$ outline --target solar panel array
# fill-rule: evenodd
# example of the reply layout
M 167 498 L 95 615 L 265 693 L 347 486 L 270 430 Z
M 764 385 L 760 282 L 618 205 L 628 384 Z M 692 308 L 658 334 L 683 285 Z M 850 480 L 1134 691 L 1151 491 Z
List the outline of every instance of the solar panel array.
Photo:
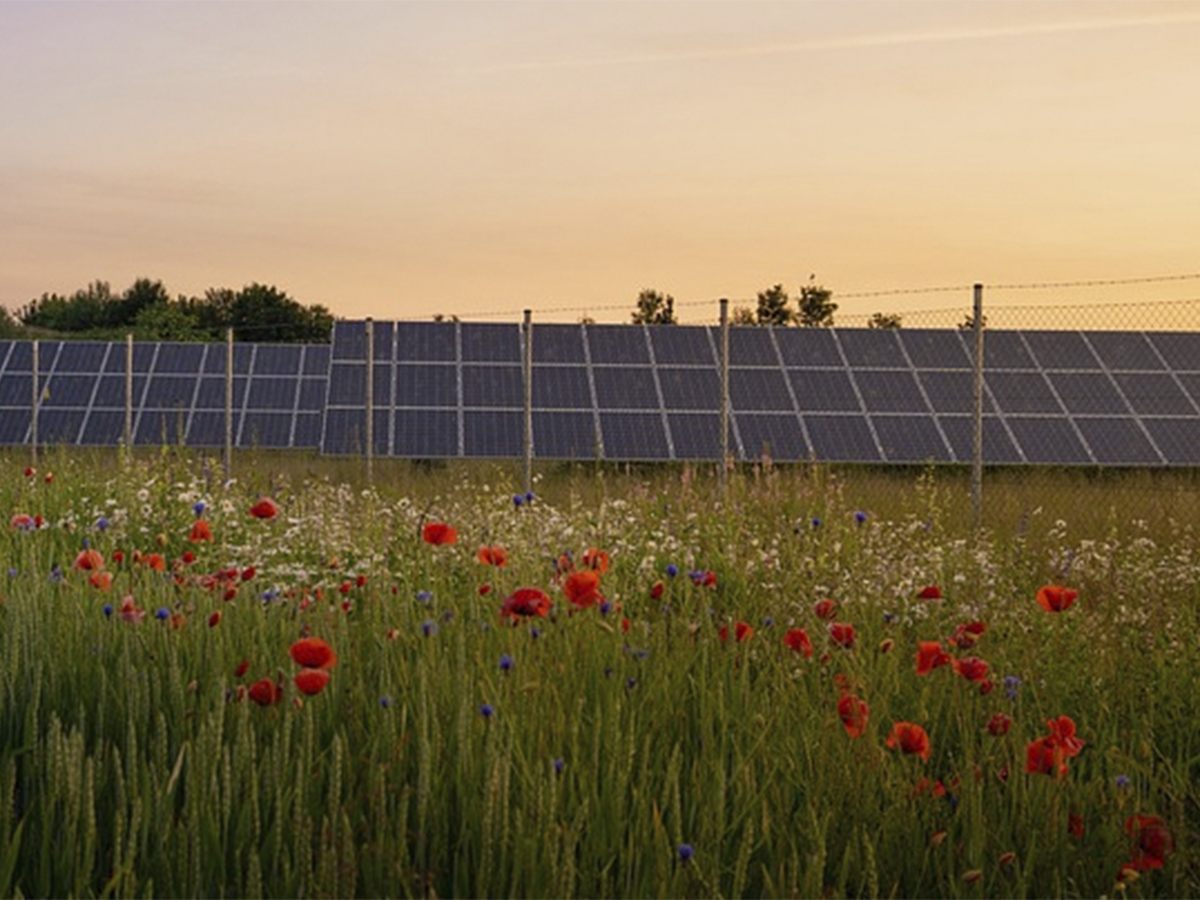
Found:
M 138 445 L 182 444 L 217 448 L 225 442 L 226 344 L 171 343 L 135 343 L 132 361 L 132 439 Z M 323 345 L 234 344 L 233 361 L 233 441 L 237 447 L 314 448 L 319 445 L 328 376 L 329 346 Z M 38 346 L 39 393 L 38 440 L 41 444 L 116 446 L 124 440 L 127 395 L 127 348 L 124 342 L 42 342 Z M 19 444 L 31 441 L 32 349 L 31 342 L 0 342 L 0 444 Z
M 729 452 L 737 458 L 882 463 L 971 462 L 973 434 L 972 332 L 959 330 L 746 328 L 729 329 Z M 988 331 L 984 364 L 984 458 L 987 463 L 1091 465 L 1200 465 L 1200 333 Z M 543 460 L 716 460 L 721 453 L 721 330 L 713 326 L 547 325 L 532 328 L 532 455 Z M 375 322 L 373 331 L 373 452 L 380 456 L 427 458 L 512 458 L 524 455 L 525 334 L 517 324 L 438 322 Z M 327 454 L 362 454 L 367 443 L 366 322 L 337 322 L 332 345 L 234 344 L 233 435 L 237 447 L 318 448 Z M 219 447 L 225 435 L 226 344 L 140 343 L 132 354 L 132 422 L 134 443 Z M 38 441 L 44 444 L 118 445 L 123 440 L 126 402 L 126 345 L 121 342 L 40 342 Z M 31 441 L 32 352 L 30 342 L 0 342 L 0 445 Z
M 971 462 L 973 442 L 972 332 L 959 330 L 754 328 L 730 329 L 730 452 L 740 459 L 817 460 L 882 463 Z M 1200 465 L 1200 333 L 993 331 L 986 334 L 983 436 L 985 462 L 1013 464 Z M 710 460 L 720 458 L 720 330 L 715 327 L 592 325 L 536 325 L 532 331 L 532 452 L 541 459 Z M 523 453 L 523 329 L 513 324 L 449 323 L 374 323 L 374 452 L 380 455 L 431 457 L 513 457 Z M 322 451 L 359 454 L 365 445 L 366 324 L 341 322 L 336 326 Z

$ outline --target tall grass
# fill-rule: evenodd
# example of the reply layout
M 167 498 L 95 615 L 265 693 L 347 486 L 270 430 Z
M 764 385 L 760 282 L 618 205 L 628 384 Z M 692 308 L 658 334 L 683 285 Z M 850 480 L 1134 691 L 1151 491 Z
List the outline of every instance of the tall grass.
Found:
M 4 532 L 0 619 L 0 894 L 50 896 L 1015 896 L 1195 896 L 1198 744 L 1196 486 L 1187 474 L 990 473 L 985 531 L 972 534 L 966 479 L 957 472 L 748 468 L 721 494 L 708 470 L 553 469 L 543 473 L 529 502 L 509 467 L 377 465 L 378 487 L 363 484 L 357 467 L 317 459 L 239 458 L 245 477 L 225 485 L 215 461 L 173 450 L 137 458 L 128 468 L 105 456 L 53 454 L 29 477 L 15 456 L 1 462 L 0 511 L 43 516 L 42 528 Z M 916 676 L 917 641 L 942 640 L 972 620 L 988 624 L 977 646 L 947 650 L 988 660 L 991 692 L 945 668 Z M 1059 715 L 1071 716 L 1086 746 L 1063 777 L 1026 773 L 1026 747 Z M 579 567 L 589 546 L 609 553 L 601 607 L 573 610 L 554 578 L 564 553 Z M 1130 814 L 1161 815 L 1177 844 L 1164 867 L 1117 879 L 1137 850 L 1124 825 Z M 340 657 L 328 687 L 316 697 L 297 692 L 289 646 L 304 633 L 327 639 Z M 544 588 L 555 602 L 551 617 L 508 624 L 498 615 L 502 599 L 522 585 Z M 927 763 L 885 744 L 895 721 L 921 723 L 931 739 Z M 828 596 L 857 633 L 853 649 L 832 646 L 812 604 Z M 70 565 L 85 542 L 105 555 L 115 583 L 101 591 Z M 870 704 L 866 734 L 852 739 L 839 718 L 838 697 L 848 691 Z M 1069 584 L 1081 597 L 1068 611 L 1047 614 L 1033 600 L 1042 584 Z M 283 703 L 259 707 L 246 689 L 263 677 L 284 685 Z M 456 545 L 424 544 L 420 527 L 437 519 L 459 530 Z M 276 521 L 254 521 L 245 511 L 263 493 L 283 506 Z M 788 628 L 804 627 L 817 649 L 806 659 L 782 642 Z M 483 544 L 508 547 L 507 567 L 481 566 L 474 553 Z M 215 540 L 187 540 L 200 500 Z M 207 588 L 197 576 L 234 568 L 239 579 Z M 146 612 L 139 625 L 120 618 L 124 596 Z M 739 621 L 756 632 L 741 643 L 718 635 Z M 166 572 L 131 562 L 134 553 L 163 555 Z M 985 728 L 998 711 L 1014 720 L 1003 737 Z M 918 600 L 921 588 L 937 584 L 944 600 Z M 695 570 L 713 572 L 715 586 L 693 584 Z

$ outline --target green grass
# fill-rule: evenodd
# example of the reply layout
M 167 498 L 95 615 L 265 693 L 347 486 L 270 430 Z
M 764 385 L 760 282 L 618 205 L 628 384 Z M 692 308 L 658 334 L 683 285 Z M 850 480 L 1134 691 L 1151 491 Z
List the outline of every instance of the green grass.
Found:
M 0 512 L 44 516 L 42 529 L 4 531 L 0 615 L 0 896 L 823 896 L 1195 896 L 1200 890 L 1194 859 L 1200 757 L 1197 486 L 1193 473 L 990 471 L 985 482 L 984 530 L 973 533 L 968 473 L 950 469 L 743 468 L 721 492 L 711 467 L 560 466 L 539 472 L 534 503 L 517 505 L 519 466 L 376 462 L 373 486 L 358 462 L 273 454 L 238 455 L 235 481 L 225 485 L 219 460 L 168 448 L 124 464 L 114 453 L 48 453 L 30 478 L 16 453 L 0 459 Z M 989 626 L 976 647 L 949 651 L 986 658 L 995 688 L 986 694 L 947 667 L 916 676 L 917 641 L 943 640 L 969 620 Z M 574 611 L 554 583 L 554 561 L 595 546 L 611 556 L 600 588 L 614 608 Z M 1161 815 L 1177 845 L 1164 867 L 1118 887 L 1117 874 L 1135 851 L 1122 826 L 1132 813 Z M 1086 746 L 1062 778 L 1025 773 L 1026 747 L 1060 714 L 1072 717 Z M 287 648 L 304 633 L 330 641 L 340 660 L 324 693 L 301 697 Z M 498 616 L 502 599 L 521 585 L 544 588 L 555 602 L 551 618 L 509 626 Z M 932 741 L 929 762 L 888 749 L 884 740 L 897 720 L 922 724 Z M 811 605 L 828 596 L 858 635 L 852 651 L 832 647 Z M 96 590 L 70 565 L 86 540 L 109 560 L 113 590 Z M 852 740 L 837 715 L 843 689 L 870 704 L 866 734 Z M 1038 587 L 1057 582 L 1079 589 L 1079 601 L 1058 615 L 1034 603 Z M 196 576 L 255 567 L 230 600 Z M 261 708 L 244 695 L 262 677 L 283 683 L 283 703 Z M 425 545 L 420 527 L 436 518 L 459 530 L 455 546 Z M 195 546 L 186 540 L 200 500 L 216 539 Z M 817 650 L 808 660 L 782 643 L 790 627 L 805 627 Z M 277 521 L 251 520 L 246 509 L 266 493 L 284 507 Z M 147 613 L 139 625 L 102 611 L 128 595 Z M 482 544 L 508 547 L 510 564 L 495 570 L 474 560 Z M 756 629 L 749 641 L 722 643 L 718 629 L 741 620 Z M 999 710 L 1014 719 L 1009 734 L 994 738 L 984 727 Z M 163 554 L 166 573 L 131 563 L 134 552 Z M 716 587 L 696 587 L 687 572 L 712 570 Z M 927 584 L 942 586 L 942 602 L 915 599 Z M 922 779 L 946 785 L 946 796 L 916 790 Z M 1011 699 L 1004 678 L 1021 679 Z

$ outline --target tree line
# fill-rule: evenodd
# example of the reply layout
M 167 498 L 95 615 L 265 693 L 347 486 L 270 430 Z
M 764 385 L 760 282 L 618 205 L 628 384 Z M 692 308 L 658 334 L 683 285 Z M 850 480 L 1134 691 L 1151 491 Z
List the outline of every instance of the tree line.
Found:
M 12 314 L 0 306 L 0 336 L 11 338 L 43 337 L 118 341 L 131 333 L 137 341 L 223 341 L 228 330 L 232 328 L 235 340 L 271 343 L 329 343 L 335 318 L 325 306 L 301 304 L 276 287 L 254 283 L 237 290 L 226 288 L 209 288 L 202 297 L 172 296 L 161 281 L 141 277 L 121 293 L 114 292 L 107 281 L 95 281 L 69 295 L 44 293 Z
M 730 324 L 737 326 L 769 326 L 832 327 L 838 304 L 832 301 L 833 291 L 815 282 L 815 276 L 810 276 L 809 282 L 801 285 L 795 297 L 791 297 L 781 282 L 757 293 L 756 306 L 735 306 L 730 313 Z M 644 289 L 638 296 L 632 318 L 633 324 L 677 324 L 673 297 L 653 289 Z M 875 313 L 868 321 L 868 328 L 901 328 L 900 314 Z

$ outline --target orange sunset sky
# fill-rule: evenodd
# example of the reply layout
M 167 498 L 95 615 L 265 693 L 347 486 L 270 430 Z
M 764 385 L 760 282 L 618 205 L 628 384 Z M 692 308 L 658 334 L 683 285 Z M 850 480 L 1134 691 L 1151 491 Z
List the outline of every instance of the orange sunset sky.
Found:
M 343 317 L 426 318 L 436 313 L 514 318 L 527 307 L 544 321 L 627 321 L 639 289 L 652 287 L 675 296 L 682 321 L 714 321 L 718 296 L 745 303 L 777 281 L 794 291 L 814 273 L 841 304 L 839 315 L 930 309 L 971 298 L 946 294 L 854 295 L 929 286 L 1118 279 L 1200 272 L 1200 3 L 1182 2 L 811 2 L 202 2 L 0 2 L 0 301 L 12 311 L 44 292 L 68 293 L 99 279 L 122 291 L 137 277 L 160 279 L 174 295 L 261 281 Z M 1012 302 L 1144 302 L 1200 296 L 1200 281 L 1181 280 L 1105 289 L 1014 293 Z

